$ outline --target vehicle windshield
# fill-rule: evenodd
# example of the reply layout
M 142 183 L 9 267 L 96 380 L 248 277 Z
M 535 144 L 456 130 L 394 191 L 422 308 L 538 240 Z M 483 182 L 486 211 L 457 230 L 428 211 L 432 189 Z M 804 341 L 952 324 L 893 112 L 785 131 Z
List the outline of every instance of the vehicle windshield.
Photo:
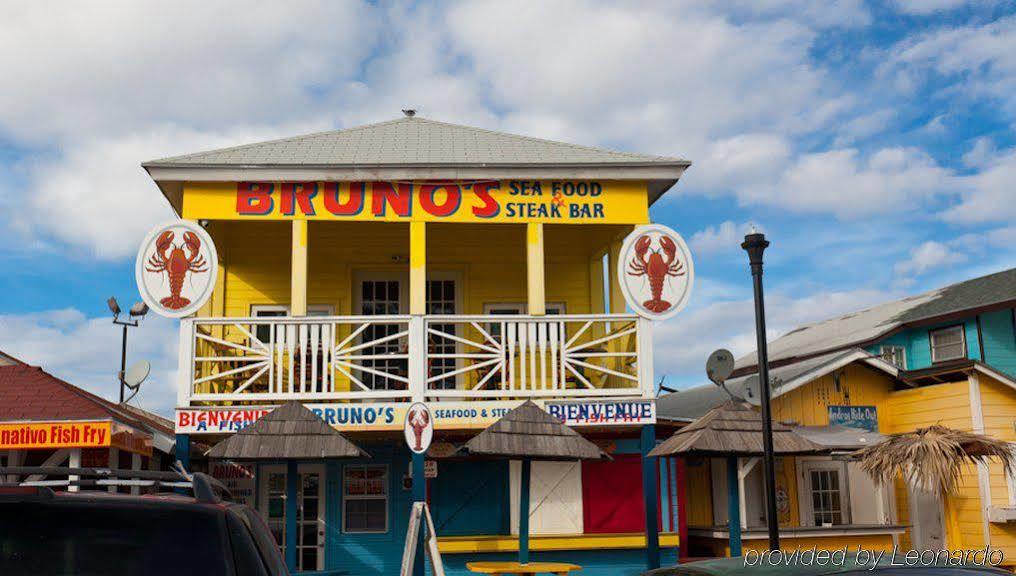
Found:
M 14 503 L 0 505 L 0 574 L 103 576 L 133 575 L 156 576 L 165 574 L 212 575 L 226 574 L 229 569 L 225 558 L 220 516 L 209 510 L 153 505 L 143 506 L 91 501 L 92 502 Z

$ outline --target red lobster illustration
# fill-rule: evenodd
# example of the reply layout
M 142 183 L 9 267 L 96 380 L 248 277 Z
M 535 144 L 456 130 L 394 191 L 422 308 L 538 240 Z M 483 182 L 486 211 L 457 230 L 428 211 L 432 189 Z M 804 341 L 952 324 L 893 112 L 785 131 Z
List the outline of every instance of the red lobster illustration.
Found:
M 647 309 L 658 314 L 671 308 L 672 303 L 662 299 L 662 294 L 664 282 L 668 276 L 677 277 L 685 274 L 683 263 L 676 257 L 677 247 L 671 238 L 664 236 L 659 237 L 660 249 L 654 251 L 646 257 L 653 241 L 648 234 L 644 234 L 636 240 L 635 255 L 629 263 L 628 274 L 635 276 L 648 276 L 652 298 L 642 303 Z
M 414 451 L 419 453 L 423 451 L 422 442 L 422 435 L 429 422 L 429 415 L 427 409 L 416 407 L 411 410 L 409 417 L 409 422 L 414 434 L 415 444 Z
M 194 232 L 188 231 L 184 233 L 184 240 L 182 245 L 173 245 L 174 232 L 167 230 L 160 234 L 156 242 L 156 252 L 149 257 L 147 264 L 146 271 L 158 273 L 164 272 L 169 280 L 170 296 L 160 300 L 161 304 L 172 310 L 178 310 L 190 304 L 190 300 L 180 295 L 187 272 L 194 274 L 208 271 L 204 257 L 199 254 L 201 243 L 199 237 Z M 189 255 L 184 253 L 185 246 Z

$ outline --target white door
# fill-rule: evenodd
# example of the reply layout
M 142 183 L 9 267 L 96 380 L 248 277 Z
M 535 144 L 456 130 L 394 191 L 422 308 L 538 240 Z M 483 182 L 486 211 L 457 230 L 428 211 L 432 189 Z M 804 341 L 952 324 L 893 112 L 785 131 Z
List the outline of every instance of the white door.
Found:
M 298 468 L 299 482 L 297 489 L 297 565 L 299 571 L 324 570 L 324 563 L 326 532 L 325 515 L 324 464 L 300 464 Z M 286 467 L 282 465 L 260 466 L 258 473 L 260 477 L 259 510 L 279 544 L 282 554 L 285 555 L 286 497 L 287 492 L 286 479 Z
M 937 494 L 922 492 L 911 489 L 908 491 L 909 501 L 910 517 L 912 525 L 912 548 L 920 550 L 940 550 L 944 548 L 945 544 L 944 519 L 943 506 L 941 499 Z
M 397 271 L 366 271 L 356 274 L 354 285 L 353 314 L 368 316 L 398 315 L 408 313 L 408 283 L 406 273 Z M 404 390 L 406 386 L 405 382 L 385 375 L 394 375 L 405 378 L 408 373 L 408 361 L 403 358 L 386 359 L 382 358 L 373 358 L 360 361 L 361 365 L 373 371 L 358 371 L 353 374 L 372 390 Z M 404 338 L 395 338 L 363 349 L 359 354 L 376 357 L 380 356 L 406 354 Z M 375 341 L 398 333 L 402 328 L 398 323 L 369 325 L 360 335 L 359 341 L 363 343 Z
M 530 497 L 530 534 L 582 534 L 584 525 L 582 499 L 581 462 L 546 462 L 538 461 L 531 464 Z M 518 534 L 519 524 L 519 502 L 521 482 L 521 461 L 512 461 L 510 465 L 511 509 L 511 534 Z

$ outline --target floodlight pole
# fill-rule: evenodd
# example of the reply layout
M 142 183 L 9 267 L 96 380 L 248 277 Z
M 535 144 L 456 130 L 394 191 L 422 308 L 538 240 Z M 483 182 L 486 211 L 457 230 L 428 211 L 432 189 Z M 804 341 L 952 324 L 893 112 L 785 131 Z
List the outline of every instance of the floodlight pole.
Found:
M 119 400 L 120 404 L 124 404 L 125 388 L 125 380 L 127 345 L 128 327 L 138 327 L 138 321 L 128 321 L 120 320 L 118 316 L 114 316 L 113 321 L 114 324 L 122 326 L 121 368 L 118 375 L 119 387 Z
M 748 253 L 753 281 L 756 326 L 758 375 L 760 384 L 761 405 L 763 428 L 764 470 L 766 489 L 767 519 L 770 551 L 780 549 L 779 532 L 779 521 L 776 500 L 775 469 L 770 395 L 763 287 L 762 281 L 763 271 L 763 252 L 770 245 L 762 233 L 747 234 L 741 246 Z

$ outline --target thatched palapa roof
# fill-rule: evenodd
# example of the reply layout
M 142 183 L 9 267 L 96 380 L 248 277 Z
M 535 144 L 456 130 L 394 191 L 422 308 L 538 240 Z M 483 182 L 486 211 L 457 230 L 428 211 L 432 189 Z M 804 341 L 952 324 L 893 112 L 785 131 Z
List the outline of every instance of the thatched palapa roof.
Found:
M 607 457 L 597 446 L 549 414 L 531 401 L 526 401 L 470 440 L 460 449 L 461 453 L 476 456 L 540 460 L 566 460 L 599 459 Z
M 860 460 L 862 468 L 877 481 L 884 484 L 890 483 L 900 474 L 908 484 L 924 492 L 948 494 L 952 492 L 965 465 L 982 463 L 992 458 L 1002 459 L 1007 476 L 1011 474 L 1014 466 L 1014 453 L 1007 442 L 987 436 L 949 428 L 937 424 L 911 432 L 891 435 L 879 443 L 861 450 L 853 454 Z
M 277 408 L 254 423 L 214 446 L 207 454 L 211 458 L 238 460 L 272 460 L 370 457 L 369 455 L 330 426 L 299 402 L 293 401 Z
M 763 454 L 762 424 L 761 414 L 745 402 L 729 401 L 723 405 L 713 409 L 691 424 L 679 430 L 670 438 L 652 450 L 649 456 L 695 455 L 706 456 L 757 456 Z M 775 455 L 812 454 L 829 452 L 827 448 L 796 433 L 791 427 L 774 422 L 772 428 Z

